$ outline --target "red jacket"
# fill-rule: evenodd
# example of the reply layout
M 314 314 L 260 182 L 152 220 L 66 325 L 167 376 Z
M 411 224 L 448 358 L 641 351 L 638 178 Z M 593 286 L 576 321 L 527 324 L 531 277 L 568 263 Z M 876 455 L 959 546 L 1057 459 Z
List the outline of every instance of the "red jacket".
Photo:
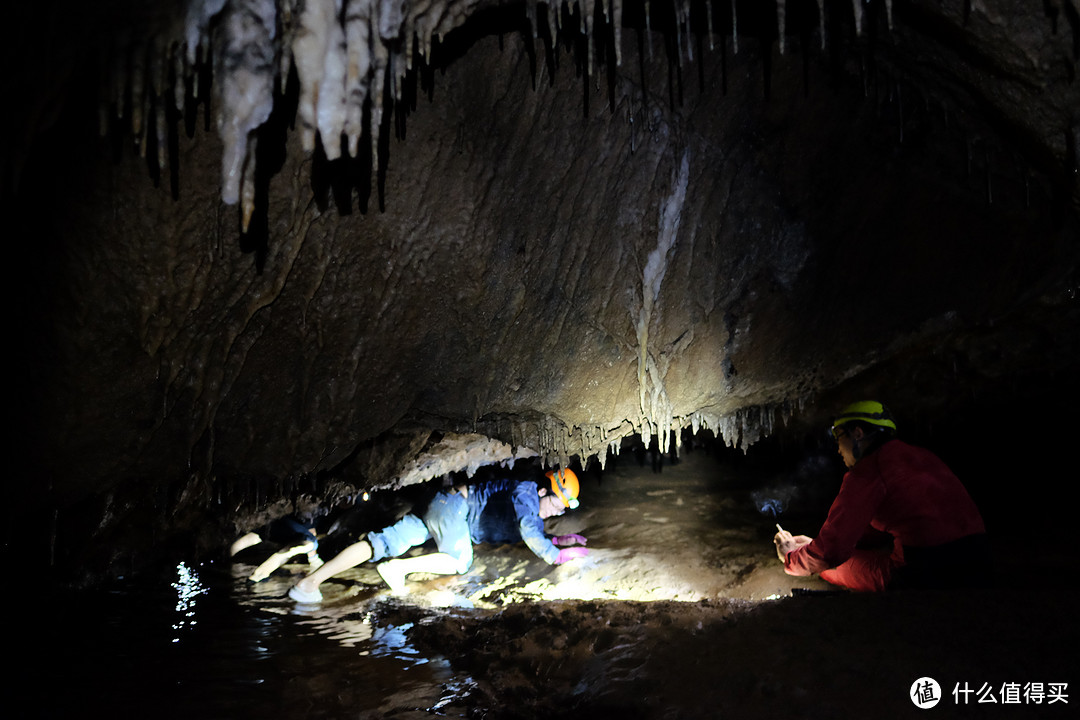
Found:
M 985 533 L 984 522 L 972 499 L 958 479 L 938 457 L 929 451 L 893 438 L 858 462 L 844 477 L 840 490 L 819 533 L 810 544 L 789 553 L 784 567 L 787 574 L 803 576 L 838 566 L 851 557 L 857 543 L 870 528 L 892 534 L 898 547 L 932 547 L 971 535 Z

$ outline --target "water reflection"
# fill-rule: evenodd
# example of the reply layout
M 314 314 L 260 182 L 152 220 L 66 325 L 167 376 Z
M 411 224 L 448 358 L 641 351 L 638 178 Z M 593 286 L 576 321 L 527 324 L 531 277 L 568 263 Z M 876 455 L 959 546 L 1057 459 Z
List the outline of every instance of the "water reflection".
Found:
M 182 561 L 177 567 L 177 580 L 170 585 L 177 593 L 176 612 L 180 614 L 180 619 L 173 623 L 172 628 L 179 633 L 183 631 L 185 627 L 192 627 L 196 624 L 195 615 L 195 609 L 196 599 L 207 591 L 201 582 L 197 574 Z M 180 642 L 180 635 L 173 637 L 173 642 Z

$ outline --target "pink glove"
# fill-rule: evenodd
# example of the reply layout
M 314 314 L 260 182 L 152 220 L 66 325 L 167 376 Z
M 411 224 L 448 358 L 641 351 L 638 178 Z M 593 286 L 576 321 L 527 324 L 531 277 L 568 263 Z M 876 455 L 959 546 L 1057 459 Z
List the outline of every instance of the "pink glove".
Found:
M 561 549 L 555 562 L 556 565 L 561 565 L 573 559 L 585 557 L 588 553 L 587 549 L 583 547 L 570 547 Z
M 567 547 L 575 545 L 579 545 L 583 546 L 587 544 L 587 540 L 584 536 L 577 534 L 565 534 L 567 535 L 556 536 L 552 538 L 553 545 L 561 547 Z

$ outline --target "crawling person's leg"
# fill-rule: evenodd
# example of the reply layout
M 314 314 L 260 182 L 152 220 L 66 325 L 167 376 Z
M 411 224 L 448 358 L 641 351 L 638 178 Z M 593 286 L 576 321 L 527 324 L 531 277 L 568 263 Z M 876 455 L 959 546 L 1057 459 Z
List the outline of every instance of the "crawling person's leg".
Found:
M 442 492 L 433 499 L 424 516 L 423 523 L 438 547 L 439 552 L 416 557 L 388 560 L 378 565 L 376 570 L 394 593 L 403 593 L 405 589 L 405 576 L 414 573 L 425 573 L 447 575 L 467 572 L 472 563 L 473 555 L 472 542 L 468 524 L 468 505 L 464 497 L 456 492 Z
M 251 581 L 258 582 L 264 579 L 287 562 L 292 557 L 303 554 L 308 555 L 310 565 L 316 544 L 313 539 L 300 544 L 285 548 L 275 553 L 262 563 L 256 569 L 249 577 Z
M 326 562 L 296 584 L 289 594 L 295 599 L 307 602 L 316 602 L 322 599 L 318 586 L 327 579 L 370 560 L 372 556 L 372 547 L 365 539 L 347 547 L 333 558 Z
M 318 602 L 322 599 L 319 587 L 326 580 L 340 573 L 373 559 L 401 555 L 410 548 L 424 543 L 431 537 L 423 521 L 414 515 L 408 514 L 395 524 L 377 533 L 371 533 L 364 539 L 349 546 L 299 582 L 290 591 L 288 595 L 299 602 Z

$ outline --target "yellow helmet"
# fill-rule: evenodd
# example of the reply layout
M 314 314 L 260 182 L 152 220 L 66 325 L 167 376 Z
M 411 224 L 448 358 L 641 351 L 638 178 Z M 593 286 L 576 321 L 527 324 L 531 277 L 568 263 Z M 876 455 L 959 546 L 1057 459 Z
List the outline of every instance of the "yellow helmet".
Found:
M 550 480 L 552 491 L 563 503 L 568 509 L 574 509 L 578 507 L 579 503 L 577 499 L 580 489 L 580 483 L 575 473 L 568 469 L 546 472 L 546 477 Z
M 849 405 L 835 418 L 832 427 L 832 432 L 835 437 L 838 428 L 850 422 L 858 421 L 888 429 L 895 432 L 897 428 L 890 412 L 882 403 L 875 401 L 859 401 Z

